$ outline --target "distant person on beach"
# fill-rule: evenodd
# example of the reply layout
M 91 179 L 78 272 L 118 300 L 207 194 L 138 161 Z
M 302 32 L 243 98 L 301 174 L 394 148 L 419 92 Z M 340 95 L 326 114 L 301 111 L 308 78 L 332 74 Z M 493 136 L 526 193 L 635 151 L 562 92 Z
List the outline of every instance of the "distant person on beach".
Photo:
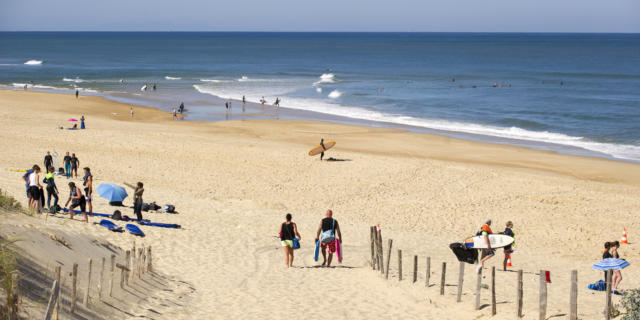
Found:
M 81 129 L 85 129 L 85 119 L 84 115 L 82 115 L 80 121 L 81 119 Z
M 142 197 L 144 192 L 143 184 L 142 182 L 138 182 L 134 193 L 134 213 L 139 221 L 143 220 L 142 211 L 142 207 L 143 201 Z
M 32 169 L 33 171 L 29 174 L 28 178 L 28 182 L 29 188 L 28 187 L 29 199 L 29 206 L 33 211 L 37 211 L 39 207 L 40 195 L 42 188 L 39 179 L 40 167 L 36 165 Z
M 154 82 L 152 89 L 152 91 L 155 91 L 156 89 L 156 85 Z
M 242 112 L 245 112 L 246 102 L 245 96 L 243 94 L 242 99 Z
M 179 107 L 179 113 L 182 114 L 184 110 L 184 102 L 181 102 L 180 106 Z
M 618 289 L 618 286 L 622 279 L 621 271 L 619 270 L 614 270 L 613 273 L 612 279 L 612 283 L 613 293 L 616 294 L 620 294 L 617 289 Z M 618 251 L 620 245 L 619 241 L 615 241 L 611 243 L 611 254 L 613 258 L 620 259 L 620 257 Z
M 321 240 L 321 248 L 323 259 L 322 266 L 330 267 L 332 261 L 333 253 L 336 252 L 336 248 L 335 244 L 336 234 L 341 245 L 342 241 L 341 231 L 339 226 L 338 221 L 332 218 L 332 210 L 327 210 L 326 217 L 322 219 L 319 227 L 317 231 L 316 242 Z M 326 253 L 327 247 L 329 250 L 329 255 L 328 260 Z
M 83 184 L 84 188 L 86 201 L 88 205 L 88 214 L 92 216 L 92 192 L 93 188 L 92 187 L 93 177 L 88 166 L 83 169 L 84 171 Z
M 276 100 L 274 102 L 274 106 L 279 107 L 280 100 L 278 99 L 280 98 L 276 98 Z
M 44 182 L 46 183 L 47 199 L 47 208 L 51 208 L 51 199 L 53 196 L 54 200 L 54 205 L 55 207 L 58 203 L 59 198 L 58 195 L 58 190 L 54 180 L 54 174 L 55 170 L 54 167 L 49 167 L 48 172 L 45 176 Z
M 53 166 L 53 160 L 51 155 L 49 151 L 47 151 L 47 153 L 44 158 L 44 167 L 47 172 L 49 168 Z
M 71 162 L 71 176 L 77 178 L 78 176 L 77 172 L 79 165 L 79 160 L 76 156 L 75 153 L 72 153 Z
M 244 94 L 242 97 L 242 100 L 243 104 L 247 102 L 246 101 Z
M 74 219 L 74 208 L 80 207 L 81 212 L 84 217 L 86 223 L 88 223 L 88 217 L 86 211 L 86 201 L 83 195 L 81 190 L 76 186 L 74 182 L 69 182 L 68 186 L 70 190 L 69 198 L 65 204 L 65 209 L 68 208 L 70 215 L 70 219 Z M 69 202 L 71 202 L 71 206 L 69 207 Z
M 287 268 L 292 267 L 293 262 L 294 258 L 294 254 L 293 243 L 294 237 L 297 237 L 300 241 L 301 237 L 297 229 L 297 225 L 291 221 L 293 216 L 289 213 L 287 213 L 285 222 L 281 224 L 281 227 L 279 232 L 281 241 L 281 244 L 284 249 L 285 259 L 285 263 Z
M 503 271 L 507 271 L 507 263 L 511 253 L 514 251 L 512 247 L 513 244 L 512 244 L 505 247 L 504 246 L 504 250 Z M 513 226 L 513 224 L 510 220 L 506 223 L 506 227 L 503 233 L 504 234 L 508 236 L 514 237 L 515 236 L 512 230 Z
M 134 116 L 134 111 L 132 107 L 130 109 L 131 118 L 135 117 Z
M 264 105 L 266 101 L 264 97 L 263 95 L 260 101 L 262 106 L 264 107 Z
M 476 269 L 476 273 L 480 273 L 483 267 L 484 262 L 491 258 L 495 255 L 495 249 L 492 249 L 489 240 L 489 235 L 493 233 L 490 227 L 493 220 L 490 219 L 486 219 L 478 234 L 484 237 L 484 240 L 487 245 L 487 249 L 482 249 L 481 259 Z
M 71 177 L 71 157 L 69 154 L 69 152 L 66 152 L 66 154 L 63 160 L 65 171 L 65 175 L 67 179 Z
M 27 84 L 24 85 L 24 89 L 26 92 L 27 88 Z
M 320 145 L 322 147 L 323 151 L 321 153 L 320 159 L 322 162 L 324 155 L 324 151 L 326 151 L 326 148 L 324 144 L 324 140 L 325 139 L 321 138 Z

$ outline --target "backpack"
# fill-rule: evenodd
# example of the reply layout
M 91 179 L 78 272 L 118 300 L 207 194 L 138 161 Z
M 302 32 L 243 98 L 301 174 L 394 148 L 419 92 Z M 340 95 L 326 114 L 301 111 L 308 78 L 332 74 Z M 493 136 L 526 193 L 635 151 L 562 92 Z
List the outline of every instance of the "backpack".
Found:
M 120 220 L 122 219 L 121 212 L 119 210 L 115 210 L 112 216 L 111 215 L 111 219 L 116 220 Z
M 328 243 L 335 240 L 335 219 L 332 219 L 333 226 L 332 224 L 332 229 L 327 230 L 322 232 L 321 237 L 321 242 L 324 243 Z
M 50 213 L 53 213 L 54 214 L 60 211 L 61 209 L 61 207 L 60 206 L 56 204 L 56 205 L 51 206 L 49 209 Z
M 141 208 L 143 212 L 144 210 L 145 212 L 150 210 L 150 205 L 147 203 L 143 203 Z

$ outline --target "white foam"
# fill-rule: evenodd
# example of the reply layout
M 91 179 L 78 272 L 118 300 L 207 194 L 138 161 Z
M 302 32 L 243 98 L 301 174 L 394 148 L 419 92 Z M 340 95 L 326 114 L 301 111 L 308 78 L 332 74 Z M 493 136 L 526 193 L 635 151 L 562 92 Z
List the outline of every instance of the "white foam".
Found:
M 179 80 L 183 79 L 181 77 L 177 77 L 165 76 L 164 78 L 167 80 Z
M 205 82 L 218 83 L 222 82 L 222 80 L 214 79 L 200 79 L 201 82 Z
M 40 65 L 44 62 L 41 60 L 29 60 L 24 63 L 26 65 Z
M 336 82 L 336 78 L 335 74 L 331 73 L 326 73 L 319 76 L 320 80 L 316 81 L 314 84 L 315 85 L 327 84 Z
M 243 82 L 249 81 L 249 78 L 246 76 L 242 76 L 242 77 L 238 79 L 238 81 Z
M 78 83 L 85 82 L 85 80 L 78 78 L 73 79 L 69 78 L 63 78 L 62 80 L 66 82 L 73 82 Z
M 334 90 L 332 91 L 328 94 L 329 99 L 330 98 L 335 99 L 341 97 L 343 93 L 337 90 Z
M 323 89 L 321 87 L 317 87 L 319 88 L 316 88 L 316 92 L 321 93 L 323 92 Z
M 279 97 L 287 102 L 286 108 L 316 112 L 355 119 L 398 124 L 437 130 L 473 134 L 503 138 L 547 143 L 551 144 L 571 146 L 605 154 L 616 158 L 640 161 L 640 146 L 595 142 L 582 137 L 569 136 L 564 134 L 545 131 L 531 131 L 516 127 L 500 127 L 453 121 L 435 119 L 419 118 L 408 116 L 391 114 L 374 111 L 359 107 L 346 106 L 331 102 L 314 99 L 289 97 L 281 93 Z M 238 89 L 228 89 L 216 88 L 194 85 L 195 89 L 202 93 L 210 94 L 225 99 L 237 99 L 243 95 Z M 252 91 L 246 94 L 247 101 L 259 103 L 261 96 Z M 268 101 L 274 100 L 276 96 L 264 98 Z

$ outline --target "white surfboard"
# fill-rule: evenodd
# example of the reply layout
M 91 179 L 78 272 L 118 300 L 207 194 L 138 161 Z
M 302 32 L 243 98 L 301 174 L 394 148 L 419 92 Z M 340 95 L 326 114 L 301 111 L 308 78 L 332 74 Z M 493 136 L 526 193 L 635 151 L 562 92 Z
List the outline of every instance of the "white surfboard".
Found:
M 58 153 L 54 150 L 53 149 L 52 157 L 54 169 L 55 169 L 54 172 L 58 172 L 59 167 L 60 168 L 59 164 L 59 160 Z
M 488 234 L 489 242 L 492 248 L 499 248 L 507 246 L 514 242 L 514 238 L 503 234 Z M 465 246 L 469 248 L 480 249 L 488 249 L 487 244 L 483 236 L 476 236 L 468 238 L 464 241 Z

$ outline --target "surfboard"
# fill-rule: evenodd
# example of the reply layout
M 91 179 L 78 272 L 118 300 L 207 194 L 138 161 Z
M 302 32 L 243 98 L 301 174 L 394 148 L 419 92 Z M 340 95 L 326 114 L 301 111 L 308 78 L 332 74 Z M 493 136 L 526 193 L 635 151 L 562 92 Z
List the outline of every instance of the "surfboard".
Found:
M 335 239 L 336 253 L 338 258 L 338 262 L 341 263 L 343 258 L 342 257 L 342 250 L 340 242 L 338 239 Z
M 499 248 L 507 246 L 514 242 L 514 238 L 506 235 L 500 234 L 488 234 L 490 245 L 491 243 L 491 248 Z M 468 238 L 464 241 L 465 246 L 469 248 L 480 249 L 486 249 L 487 245 L 484 239 L 484 236 L 476 236 Z
M 59 168 L 60 168 L 59 163 L 59 158 L 58 153 L 54 150 L 52 154 L 52 160 L 54 168 L 55 169 L 54 172 L 58 172 Z
M 169 228 L 181 228 L 181 226 L 177 224 L 158 223 L 149 222 L 149 221 L 142 220 L 140 223 L 141 225 L 150 226 L 160 227 Z
M 324 142 L 324 146 L 325 146 L 324 150 L 323 149 L 321 145 L 319 145 L 310 150 L 308 153 L 309 156 L 313 156 L 321 154 L 323 151 L 327 151 L 328 150 L 335 146 L 336 142 L 334 141 L 330 141 L 328 142 Z
M 320 241 L 316 241 L 315 252 L 314 256 L 314 260 L 317 262 L 319 258 Z
M 144 237 L 144 233 L 135 225 L 131 224 L 126 224 L 125 228 L 130 233 L 134 235 Z
M 112 231 L 117 232 L 123 231 L 122 230 L 122 228 L 118 226 L 114 223 L 108 220 L 104 219 L 103 218 L 99 224 L 107 228 Z
M 16 172 L 27 172 L 27 170 L 25 169 L 13 169 L 9 168 L 6 170 Z

